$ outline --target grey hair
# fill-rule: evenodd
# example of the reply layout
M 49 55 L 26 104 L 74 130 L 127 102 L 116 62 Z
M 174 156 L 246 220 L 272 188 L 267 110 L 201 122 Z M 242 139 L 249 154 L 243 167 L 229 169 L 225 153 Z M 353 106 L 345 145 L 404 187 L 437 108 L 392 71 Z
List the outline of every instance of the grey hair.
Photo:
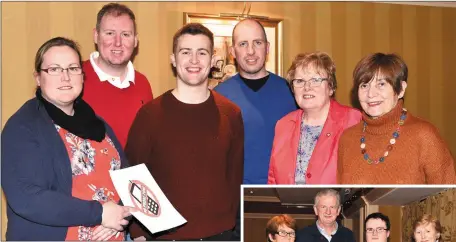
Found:
M 341 198 L 339 192 L 337 190 L 333 189 L 329 188 L 331 189 L 324 189 L 318 192 L 315 197 L 314 200 L 314 206 L 317 206 L 319 199 L 321 196 L 325 196 L 329 195 L 334 196 L 336 197 L 338 206 L 340 207 L 341 205 Z

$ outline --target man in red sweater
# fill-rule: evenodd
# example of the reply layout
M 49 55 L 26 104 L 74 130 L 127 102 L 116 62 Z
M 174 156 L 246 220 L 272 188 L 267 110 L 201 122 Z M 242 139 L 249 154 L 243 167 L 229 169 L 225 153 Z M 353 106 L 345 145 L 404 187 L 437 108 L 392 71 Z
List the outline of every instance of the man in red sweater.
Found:
M 83 63 L 83 68 L 85 75 L 84 93 L 82 98 L 93 108 L 97 115 L 101 116 L 113 129 L 123 148 L 126 142 L 129 130 L 136 114 L 142 105 L 152 100 L 152 91 L 149 83 L 146 77 L 142 74 L 134 70 L 131 59 L 138 42 L 136 28 L 135 15 L 127 6 L 115 3 L 106 4 L 98 13 L 96 27 L 93 31 L 93 37 L 98 51 L 93 52 L 88 60 Z
M 176 88 L 165 93 L 142 107 L 132 125 L 125 150 L 131 166 L 144 162 L 151 173 L 170 201 L 188 222 L 181 226 L 159 234 L 152 235 L 135 219 L 130 227 L 131 237 L 136 239 L 181 240 L 212 240 L 223 241 L 232 239 L 232 232 L 240 199 L 240 187 L 243 175 L 244 127 L 240 109 L 233 103 L 221 95 L 208 89 L 208 76 L 211 68 L 214 64 L 213 54 L 214 42 L 212 32 L 201 24 L 191 23 L 183 27 L 174 35 L 171 62 L 175 70 L 177 82 Z

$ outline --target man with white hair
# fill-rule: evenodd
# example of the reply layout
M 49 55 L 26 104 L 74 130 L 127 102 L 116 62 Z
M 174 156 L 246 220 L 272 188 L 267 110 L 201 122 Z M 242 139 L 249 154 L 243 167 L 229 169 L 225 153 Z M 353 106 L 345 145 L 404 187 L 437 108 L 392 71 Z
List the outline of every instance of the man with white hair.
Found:
M 354 233 L 349 229 L 344 227 L 336 221 L 336 220 L 339 215 L 341 210 L 340 197 L 339 192 L 333 189 L 324 189 L 315 195 L 314 212 L 318 218 L 316 223 L 297 232 L 297 242 L 319 242 L 323 241 L 334 242 L 355 242 Z

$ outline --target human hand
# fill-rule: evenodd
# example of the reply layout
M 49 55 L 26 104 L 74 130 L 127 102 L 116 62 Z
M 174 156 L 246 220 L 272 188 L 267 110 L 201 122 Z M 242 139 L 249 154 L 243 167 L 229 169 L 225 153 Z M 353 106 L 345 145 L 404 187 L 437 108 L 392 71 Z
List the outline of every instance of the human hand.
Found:
M 132 240 L 137 241 L 146 241 L 146 238 L 144 236 L 140 236 L 140 237 L 135 238 Z
M 111 201 L 110 201 L 103 204 L 102 223 L 101 225 L 107 228 L 114 229 L 118 231 L 122 231 L 123 230 L 123 226 L 128 225 L 129 221 L 124 218 L 130 216 L 132 211 L 133 212 L 137 210 L 133 207 L 121 206 Z
M 93 241 L 106 241 L 108 240 L 115 235 L 116 235 L 117 237 L 120 232 L 116 230 L 104 227 L 105 226 L 100 225 L 93 231 L 91 239 Z

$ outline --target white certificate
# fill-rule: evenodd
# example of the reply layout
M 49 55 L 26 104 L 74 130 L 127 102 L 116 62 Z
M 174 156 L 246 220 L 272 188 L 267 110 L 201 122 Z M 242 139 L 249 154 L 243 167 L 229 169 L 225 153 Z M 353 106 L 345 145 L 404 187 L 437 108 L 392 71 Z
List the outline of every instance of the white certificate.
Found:
M 165 196 L 144 164 L 137 165 L 119 170 L 110 171 L 110 175 L 114 185 L 122 201 L 125 206 L 135 207 L 140 211 L 131 213 L 152 233 L 155 233 L 173 228 L 181 225 L 187 222 L 173 206 Z

